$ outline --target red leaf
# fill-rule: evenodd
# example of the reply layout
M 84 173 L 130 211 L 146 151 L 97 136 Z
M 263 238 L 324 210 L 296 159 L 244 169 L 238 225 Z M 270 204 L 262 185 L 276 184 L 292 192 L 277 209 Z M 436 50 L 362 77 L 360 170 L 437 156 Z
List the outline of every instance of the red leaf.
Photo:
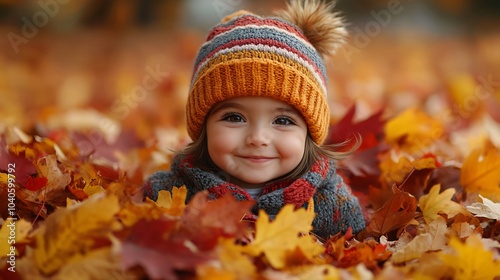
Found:
M 35 177 L 29 176 L 25 184 L 25 188 L 31 191 L 36 191 L 46 186 L 47 182 L 48 182 L 47 178 L 43 177 Z
M 123 242 L 121 255 L 122 263 L 125 269 L 139 265 L 143 267 L 150 279 L 176 279 L 176 271 L 193 272 L 198 265 L 209 260 L 208 254 L 202 254 L 194 248 L 187 239 L 177 234 L 173 234 L 178 223 L 177 220 L 162 219 L 150 221 L 141 220 L 134 225 L 128 238 Z
M 131 149 L 143 147 L 144 145 L 143 141 L 139 139 L 135 132 L 131 130 L 123 131 L 118 135 L 114 143 L 108 143 L 104 137 L 104 134 L 100 131 L 91 130 L 93 131 L 85 132 L 80 131 L 72 133 L 72 140 L 79 145 L 81 156 L 87 156 L 91 155 L 95 158 L 104 158 L 114 162 L 118 161 L 116 157 L 116 151 L 125 152 L 130 151 Z
M 359 151 L 361 151 L 375 146 L 379 143 L 383 136 L 383 129 L 385 121 L 380 119 L 383 113 L 383 109 L 364 120 L 353 124 L 353 120 L 356 110 L 355 104 L 340 121 L 330 127 L 330 134 L 326 142 L 327 144 L 340 143 L 359 134 L 362 138 L 362 142 Z
M 37 173 L 36 167 L 31 159 L 26 158 L 25 154 L 26 153 L 22 152 L 17 155 L 5 148 L 6 144 L 4 136 L 0 137 L 0 168 L 5 170 L 5 174 L 9 165 L 14 167 L 15 172 L 16 182 L 19 185 L 24 185 L 29 178 L 33 175 Z
M 253 203 L 252 201 L 237 201 L 231 194 L 227 194 L 216 200 L 208 200 L 207 192 L 197 193 L 194 197 L 188 204 L 182 219 L 183 226 L 181 230 L 188 238 L 202 250 L 207 250 L 212 249 L 215 245 L 218 238 L 222 236 L 227 237 L 238 237 L 245 233 L 246 224 L 241 221 L 244 215 L 248 213 Z

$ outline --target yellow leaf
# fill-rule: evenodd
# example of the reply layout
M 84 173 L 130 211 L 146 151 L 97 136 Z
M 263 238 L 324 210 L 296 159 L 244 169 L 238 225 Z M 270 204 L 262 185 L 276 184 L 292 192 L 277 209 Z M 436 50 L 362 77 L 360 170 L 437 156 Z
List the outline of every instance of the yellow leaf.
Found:
M 382 160 L 380 167 L 382 171 L 382 175 L 389 184 L 396 183 L 398 184 L 403 182 L 404 180 L 412 170 L 432 169 L 437 167 L 434 158 L 428 157 L 412 160 L 406 156 L 402 156 L 396 161 L 388 156 L 383 162 Z
M 325 251 L 325 247 L 313 239 L 311 235 L 308 235 L 301 237 L 302 241 L 298 243 L 298 247 L 307 259 L 311 261 L 315 260 L 317 256 L 324 252 Z
M 217 252 L 220 263 L 216 267 L 210 266 L 202 266 L 197 269 L 197 276 L 201 279 L 255 279 L 256 268 L 251 259 L 248 255 L 244 254 L 244 246 L 236 244 L 234 239 L 225 238 L 221 238 L 218 243 Z
M 73 258 L 69 261 L 56 273 L 46 278 L 39 270 L 32 268 L 36 267 L 36 263 L 32 256 L 28 255 L 19 260 L 18 266 L 20 275 L 24 279 L 41 279 L 62 280 L 66 279 L 79 280 L 108 279 L 120 279 L 127 280 L 138 279 L 132 273 L 125 271 L 121 268 L 120 261 L 113 252 L 114 248 L 112 247 L 105 247 L 90 251 L 87 253 Z
M 140 203 L 140 204 L 130 201 L 126 201 L 120 210 L 117 214 L 117 216 L 122 223 L 127 227 L 131 227 L 138 221 L 143 218 L 152 219 L 157 219 L 165 213 L 161 208 L 154 204 L 150 203 Z
M 4 222 L 0 230 L 0 256 L 7 256 L 7 254 L 12 254 L 11 249 L 16 248 L 16 244 L 23 242 L 27 237 L 29 232 L 32 228 L 31 223 L 25 220 L 18 220 L 8 219 L 4 221 Z M 18 254 L 14 250 L 14 253 Z
M 7 173 L 1 173 L 0 171 L 0 183 L 4 184 L 8 184 L 8 180 L 9 176 Z
M 262 209 L 259 213 L 259 217 L 256 222 L 256 233 L 255 240 L 250 244 L 244 248 L 247 253 L 253 256 L 257 256 L 263 253 L 271 265 L 275 268 L 283 268 L 286 263 L 286 253 L 293 250 L 302 243 L 305 237 L 300 237 L 300 234 L 307 234 L 312 228 L 312 223 L 315 213 L 309 212 L 302 208 L 294 211 L 294 205 L 285 205 L 279 212 L 274 221 L 270 222 L 267 214 Z
M 66 208 L 62 208 L 58 209 L 47 218 L 35 232 L 36 246 L 34 250 L 34 258 L 38 267 L 42 273 L 48 275 L 57 271 L 63 266 L 73 259 L 85 254 L 94 244 L 93 238 L 107 236 L 113 229 L 114 216 L 119 210 L 118 198 L 114 196 L 106 196 L 102 193 L 93 196 L 79 204 Z
M 185 202 L 187 195 L 187 187 L 183 186 L 179 188 L 175 187 L 172 190 L 172 194 L 168 191 L 164 190 L 159 191 L 158 196 L 156 203 L 159 206 L 166 209 L 165 212 L 172 216 L 181 216 L 184 212 L 186 206 Z
M 158 199 L 156 202 L 146 197 L 146 203 L 140 203 L 140 204 L 130 201 L 123 202 L 123 206 L 120 210 L 117 216 L 125 226 L 130 227 L 136 223 L 139 220 L 143 218 L 152 219 L 157 219 L 162 215 L 167 214 L 171 216 L 180 217 L 184 212 L 185 206 L 185 201 L 187 194 L 187 189 L 184 187 L 178 188 L 174 187 L 172 191 L 172 196 L 169 191 L 163 190 L 159 192 Z
M 452 188 L 447 189 L 440 193 L 440 185 L 438 184 L 432 187 L 428 194 L 422 196 L 419 200 L 419 205 L 422 211 L 425 221 L 429 223 L 439 217 L 438 213 L 442 212 L 448 215 L 448 218 L 451 218 L 460 213 L 466 214 L 468 213 L 463 206 L 456 202 L 452 201 L 452 198 L 456 191 Z
M 95 194 L 100 193 L 105 191 L 103 187 L 99 185 L 94 185 L 86 184 L 83 189 L 83 190 L 89 197 Z
M 400 141 L 404 136 L 404 140 L 401 146 L 411 152 L 416 152 L 424 150 L 431 145 L 437 140 L 441 138 L 444 132 L 444 128 L 442 123 L 423 112 L 413 108 L 414 109 L 409 109 L 387 122 L 384 129 L 385 133 L 386 141 L 391 144 L 396 144 L 401 143 Z
M 500 261 L 494 261 L 493 252 L 485 249 L 485 248 L 478 233 L 469 237 L 464 244 L 457 237 L 452 237 L 448 246 L 454 249 L 454 254 L 441 254 L 441 258 L 447 266 L 452 267 L 455 272 L 454 279 L 460 280 L 487 279 L 493 279 L 498 276 L 500 276 Z
M 331 280 L 336 280 L 340 279 L 339 271 L 336 267 L 326 264 L 321 265 L 310 265 L 294 267 L 290 270 L 291 274 L 302 280 L 316 279 Z
M 481 149 L 473 150 L 467 157 L 463 163 L 460 176 L 460 183 L 468 193 L 477 193 L 490 199 L 495 202 L 500 202 L 500 150 L 498 149 L 492 144 L 489 142 Z
M 196 268 L 197 279 L 210 280 L 227 280 L 248 279 L 253 279 L 251 278 L 246 278 L 240 276 L 242 275 L 237 275 L 232 272 L 223 270 L 219 268 L 210 266 L 202 265 Z

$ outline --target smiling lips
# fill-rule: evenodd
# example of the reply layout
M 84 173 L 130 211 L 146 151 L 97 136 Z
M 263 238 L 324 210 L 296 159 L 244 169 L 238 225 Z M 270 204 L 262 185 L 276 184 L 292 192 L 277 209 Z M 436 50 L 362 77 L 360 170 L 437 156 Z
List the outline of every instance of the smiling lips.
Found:
M 239 156 L 242 158 L 251 162 L 258 163 L 266 162 L 270 160 L 274 159 L 274 157 L 258 156 Z

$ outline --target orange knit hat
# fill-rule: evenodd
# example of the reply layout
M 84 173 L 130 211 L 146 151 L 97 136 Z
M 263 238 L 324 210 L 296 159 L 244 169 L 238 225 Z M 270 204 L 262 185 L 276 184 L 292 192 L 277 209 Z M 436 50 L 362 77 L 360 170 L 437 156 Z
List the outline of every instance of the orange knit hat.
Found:
M 245 11 L 239 11 L 225 18 L 210 31 L 206 41 L 202 46 L 197 56 L 186 108 L 188 132 L 193 141 L 198 138 L 207 114 L 216 103 L 236 97 L 251 96 L 269 97 L 292 105 L 302 114 L 308 126 L 308 132 L 316 144 L 322 144 L 327 136 L 330 118 L 330 114 L 327 101 L 327 75 L 322 55 L 332 54 L 342 42 L 346 34 L 342 21 L 336 14 L 329 12 L 334 5 L 314 0 L 292 1 L 287 10 L 280 13 L 280 17 L 260 17 Z

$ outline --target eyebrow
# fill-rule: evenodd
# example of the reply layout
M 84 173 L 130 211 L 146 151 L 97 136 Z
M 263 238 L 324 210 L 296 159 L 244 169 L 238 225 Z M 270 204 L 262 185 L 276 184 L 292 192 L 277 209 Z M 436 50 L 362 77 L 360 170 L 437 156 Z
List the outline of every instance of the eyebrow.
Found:
M 229 108 L 243 109 L 245 108 L 242 104 L 233 102 L 223 102 L 225 103 L 215 105 L 212 109 L 211 115 L 212 114 L 214 114 L 224 109 Z M 288 107 L 277 107 L 274 111 L 282 113 L 288 113 L 300 116 L 300 114 L 297 109 L 293 108 L 295 107 L 290 107 L 286 106 Z
M 242 109 L 243 107 L 241 104 L 232 102 L 224 102 L 222 103 L 221 103 L 214 105 L 211 111 L 210 115 L 217 113 L 217 112 L 227 108 L 231 108 Z

